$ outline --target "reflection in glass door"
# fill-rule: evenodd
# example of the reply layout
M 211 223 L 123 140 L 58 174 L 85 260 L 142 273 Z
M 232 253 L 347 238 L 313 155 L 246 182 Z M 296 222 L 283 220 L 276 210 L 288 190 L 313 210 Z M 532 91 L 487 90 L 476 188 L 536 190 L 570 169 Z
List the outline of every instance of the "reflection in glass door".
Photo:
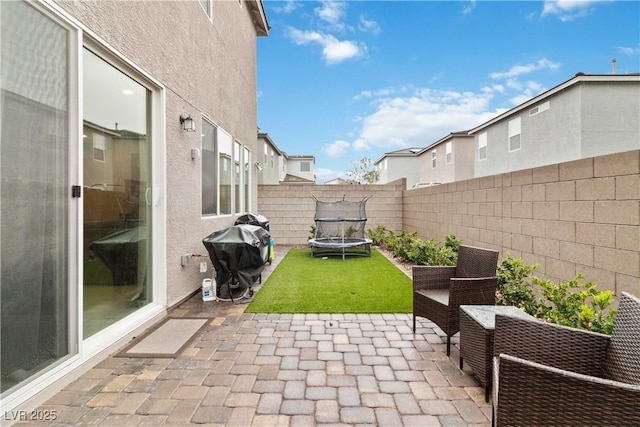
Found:
M 83 54 L 83 120 L 84 240 L 83 245 L 84 275 L 83 280 L 84 338 L 91 336 L 150 302 L 150 261 L 150 190 L 151 186 L 150 153 L 150 106 L 151 92 L 146 88 L 86 48 Z

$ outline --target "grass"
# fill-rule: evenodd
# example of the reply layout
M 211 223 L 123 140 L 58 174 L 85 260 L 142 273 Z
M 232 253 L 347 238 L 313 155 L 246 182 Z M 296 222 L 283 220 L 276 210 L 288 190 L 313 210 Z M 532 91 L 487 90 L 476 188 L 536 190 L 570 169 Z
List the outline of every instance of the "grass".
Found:
M 412 309 L 412 280 L 376 250 L 372 250 L 372 257 L 348 257 L 344 260 L 340 257 L 313 258 L 308 249 L 291 249 L 256 294 L 253 301 L 248 305 L 246 312 L 257 313 L 410 313 Z

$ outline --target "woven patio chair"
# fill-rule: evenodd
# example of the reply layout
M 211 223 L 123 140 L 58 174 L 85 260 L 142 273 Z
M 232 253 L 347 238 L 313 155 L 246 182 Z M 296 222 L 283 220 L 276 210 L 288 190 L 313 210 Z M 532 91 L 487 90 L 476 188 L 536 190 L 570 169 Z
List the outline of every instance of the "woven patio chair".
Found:
M 416 316 L 424 317 L 432 321 L 445 332 L 447 339 L 447 356 L 450 356 L 450 338 L 459 331 L 459 305 L 494 305 L 497 282 L 496 274 L 498 258 L 498 251 L 462 245 L 459 248 L 457 266 L 414 266 L 412 270 L 413 276 L 413 332 L 416 333 Z
M 579 426 L 640 426 L 640 299 L 623 292 L 614 328 L 611 336 L 544 322 L 537 320 L 518 319 L 500 315 L 496 316 L 494 351 L 493 421 L 496 426 L 551 426 L 556 425 Z

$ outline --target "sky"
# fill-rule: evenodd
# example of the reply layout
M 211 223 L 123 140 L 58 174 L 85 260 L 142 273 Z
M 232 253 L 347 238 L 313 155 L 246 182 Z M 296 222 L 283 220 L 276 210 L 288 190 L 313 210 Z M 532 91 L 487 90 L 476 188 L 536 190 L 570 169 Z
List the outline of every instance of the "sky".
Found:
M 611 74 L 613 57 L 617 74 L 640 73 L 640 1 L 561 0 L 556 1 L 407 1 L 353 0 L 348 1 L 262 0 L 271 30 L 268 36 L 257 39 L 258 127 L 270 136 L 279 149 L 290 155 L 313 155 L 315 159 L 316 183 L 322 184 L 353 170 L 355 164 L 365 157 L 375 161 L 386 153 L 410 147 L 426 147 L 451 133 L 470 129 L 574 77 L 576 73 Z

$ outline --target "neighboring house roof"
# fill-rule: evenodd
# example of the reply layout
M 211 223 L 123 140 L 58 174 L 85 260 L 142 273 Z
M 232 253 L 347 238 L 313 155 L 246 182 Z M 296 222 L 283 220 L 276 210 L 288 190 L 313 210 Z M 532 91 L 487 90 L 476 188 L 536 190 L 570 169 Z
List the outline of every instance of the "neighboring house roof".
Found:
M 337 185 L 350 184 L 350 182 L 342 178 L 335 178 L 325 182 L 325 185 Z
M 247 0 L 246 3 L 248 5 L 253 21 L 258 36 L 267 36 L 270 29 L 264 9 L 262 0 Z
M 411 147 L 409 148 L 405 148 L 385 153 L 377 160 L 374 163 L 374 165 L 379 163 L 381 161 L 386 157 L 415 157 L 424 148 L 420 147 Z
M 441 144 L 455 137 L 469 137 L 469 131 L 464 130 L 466 131 L 461 131 L 453 132 L 433 143 L 420 150 L 420 152 L 416 154 L 420 155 L 427 151 L 428 151 Z
M 312 155 L 287 155 L 287 158 L 291 159 L 304 160 L 313 160 L 315 163 L 315 157 Z
M 263 139 L 269 143 L 280 156 L 287 157 L 286 153 L 280 150 L 267 133 L 258 132 L 258 139 Z
M 508 117 L 516 114 L 523 110 L 527 109 L 544 100 L 551 97 L 556 94 L 578 84 L 592 82 L 640 82 L 640 73 L 620 75 L 616 74 L 591 74 L 577 73 L 574 77 L 564 82 L 519 105 L 470 130 L 468 133 L 472 135 Z
M 315 183 L 315 181 L 289 174 L 286 174 L 282 182 L 289 183 Z

